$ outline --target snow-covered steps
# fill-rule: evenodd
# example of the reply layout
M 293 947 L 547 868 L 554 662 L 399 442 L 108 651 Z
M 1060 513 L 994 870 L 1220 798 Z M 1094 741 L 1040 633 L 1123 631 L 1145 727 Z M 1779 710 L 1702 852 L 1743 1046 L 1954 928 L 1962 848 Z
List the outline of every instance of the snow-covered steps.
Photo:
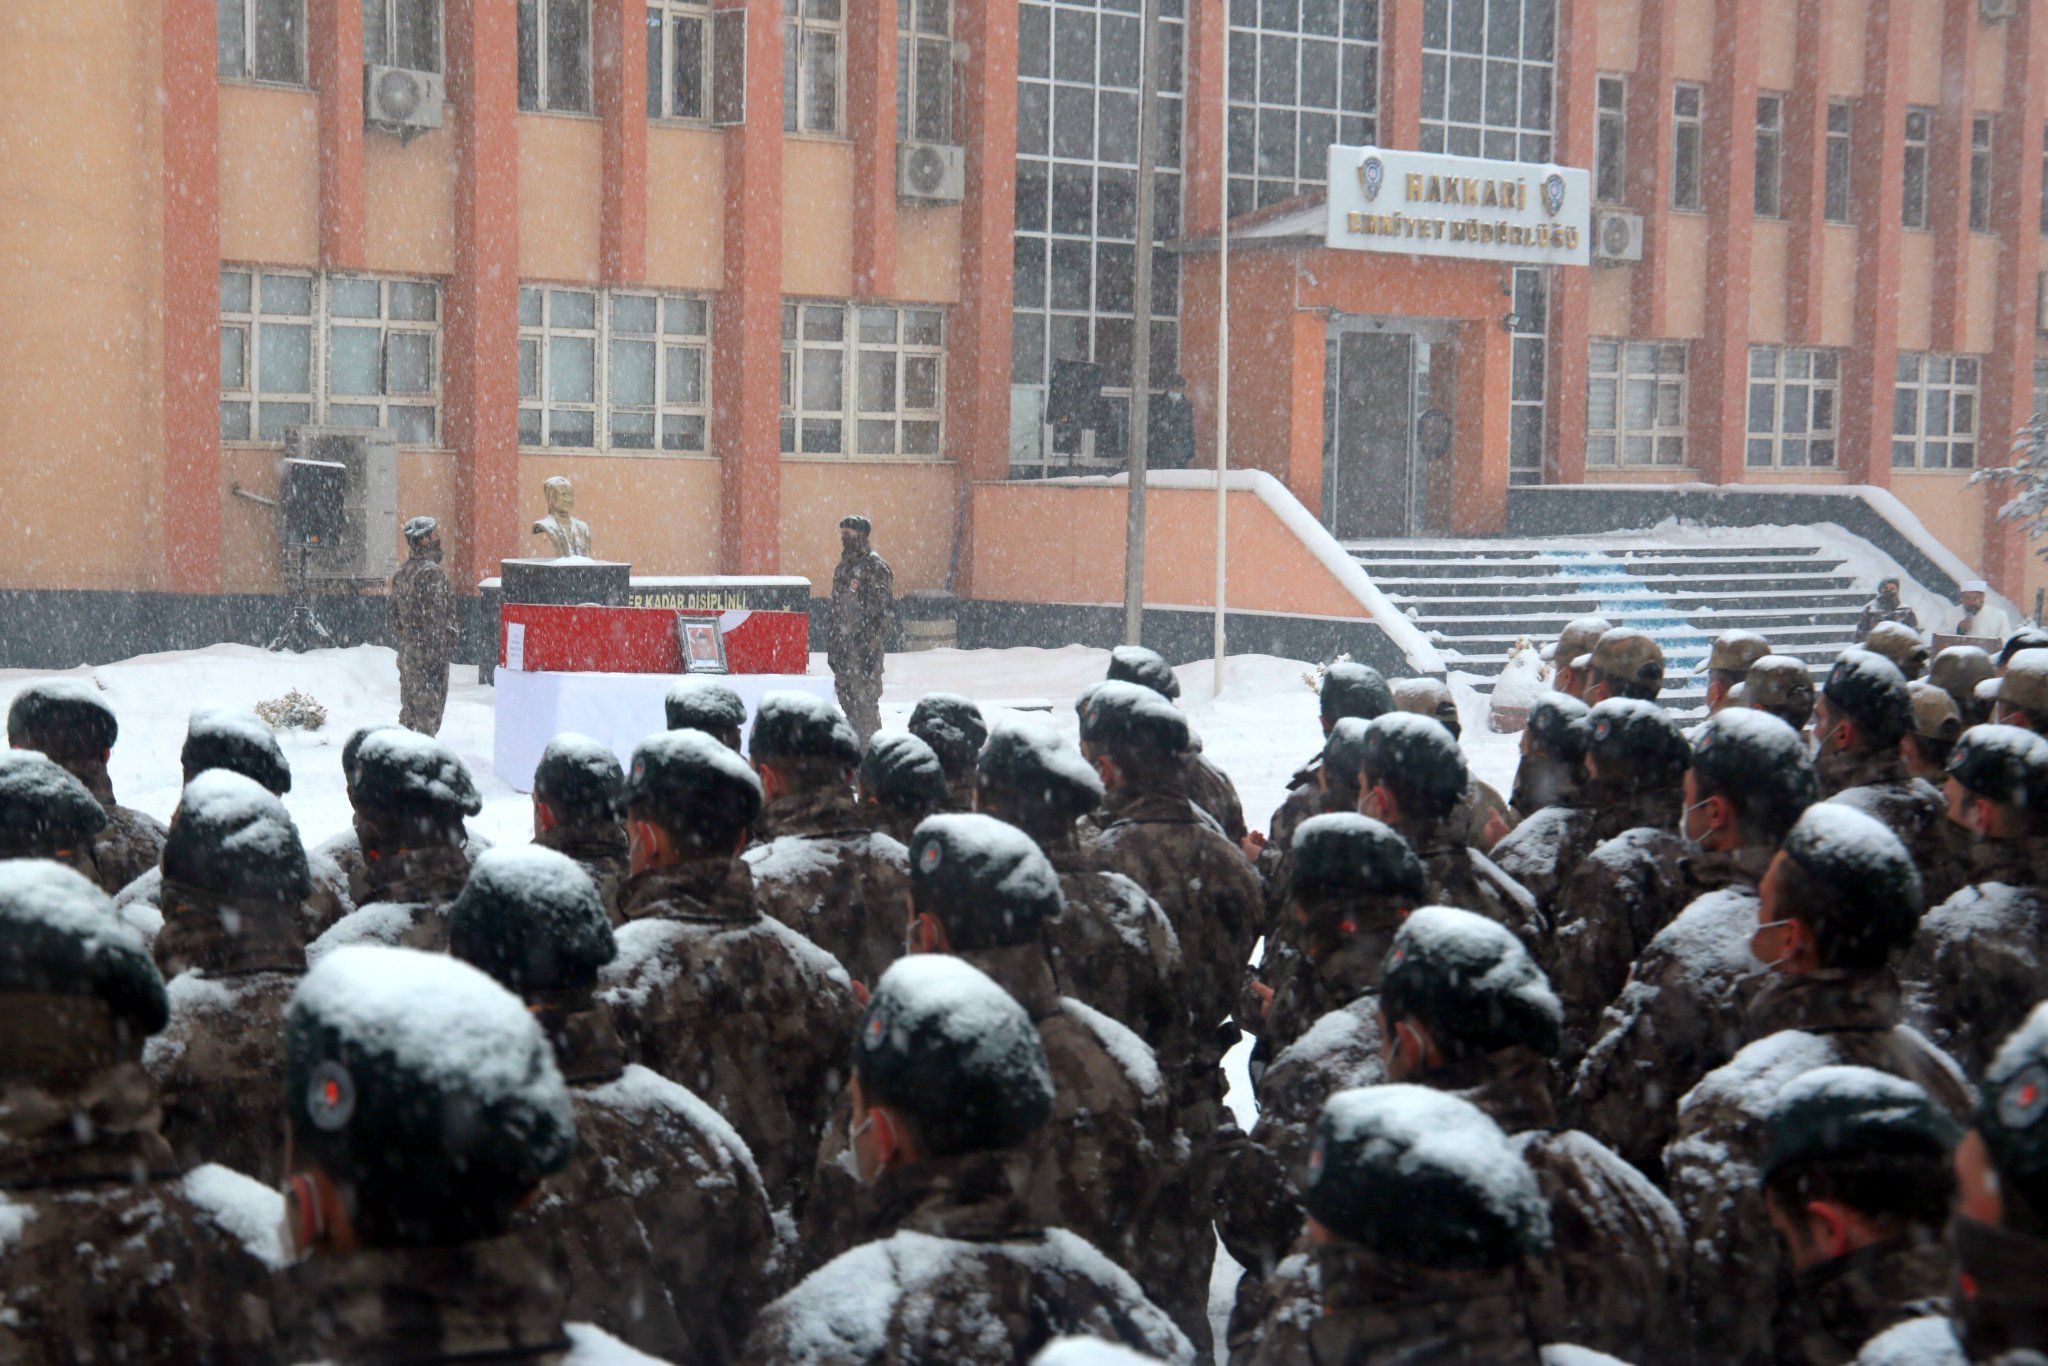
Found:
M 1703 708 L 1704 679 L 1696 674 L 1714 637 L 1727 629 L 1751 629 L 1820 672 L 1854 639 L 1857 617 L 1873 586 L 1847 557 L 1797 528 L 1770 528 L 1731 544 L 1726 537 L 1690 544 L 1645 532 L 1610 538 L 1357 541 L 1344 545 L 1383 592 L 1441 648 L 1451 669 L 1470 673 L 1480 691 L 1489 691 L 1518 640 L 1547 644 L 1573 619 L 1593 614 L 1648 632 L 1664 646 L 1667 668 L 1665 700 L 1681 714 Z

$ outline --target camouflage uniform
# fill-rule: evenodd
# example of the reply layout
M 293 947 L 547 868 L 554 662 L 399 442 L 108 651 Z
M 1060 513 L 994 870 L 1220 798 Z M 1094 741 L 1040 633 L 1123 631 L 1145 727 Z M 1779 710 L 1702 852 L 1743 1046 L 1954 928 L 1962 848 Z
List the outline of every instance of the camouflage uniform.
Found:
M 840 961 L 856 980 L 871 984 L 903 952 L 909 912 L 908 853 L 901 843 L 870 828 L 849 792 L 815 791 L 779 797 L 763 809 L 755 827 L 761 841 L 744 855 L 752 872 L 755 902 L 760 910 L 811 940 Z
M 616 926 L 623 923 L 620 902 L 623 886 L 630 875 L 628 839 L 623 825 L 615 820 L 560 826 L 536 835 L 534 844 L 562 853 L 576 862 L 597 886 L 609 919 Z
M 857 1014 L 848 979 L 836 960 L 754 908 L 750 870 L 737 859 L 704 859 L 643 873 L 627 884 L 616 959 L 603 972 L 601 998 L 612 1007 L 629 1057 L 702 1097 L 732 1122 L 756 1157 L 771 1200 L 778 1206 L 800 1207 L 829 1107 L 843 1080 L 848 1046 Z
M 885 653 L 894 624 L 893 575 L 888 563 L 870 547 L 859 555 L 843 555 L 835 568 L 827 637 L 827 663 L 833 674 L 838 700 L 862 747 L 880 726 L 879 709 Z
M 116 802 L 105 762 L 99 759 L 56 758 L 57 762 L 81 781 L 106 810 L 107 824 L 93 837 L 92 856 L 101 888 L 112 896 L 137 878 L 158 867 L 167 834 L 166 824 L 147 814 Z
M 1864 1342 L 1900 1323 L 1944 1310 L 1954 1267 L 1943 1242 L 1909 1235 L 1868 1246 L 1793 1273 L 1792 1290 L 1780 1299 L 1772 1327 L 1774 1360 L 1787 1366 L 1840 1366 L 1855 1361 Z
M 1750 951 L 1760 901 L 1754 886 L 1739 880 L 1695 900 L 1645 947 L 1621 991 L 1603 1014 L 1599 1030 L 1580 1065 L 1565 1110 L 1570 1121 L 1605 1142 L 1653 1179 L 1662 1172 L 1662 1151 L 1671 1134 L 1679 1101 L 1703 1076 L 1733 1056 L 1744 1042 L 1743 1003 L 1759 978 L 1759 966 Z
M 1430 902 L 1470 910 L 1511 930 L 1540 963 L 1548 926 L 1532 895 L 1488 857 L 1465 841 L 1454 816 L 1419 827 L 1407 826 L 1401 830 L 1423 865 Z
M 416 871 L 382 858 L 373 860 L 365 855 L 358 831 L 352 828 L 326 839 L 316 848 L 308 850 L 308 862 L 316 883 L 316 897 L 308 902 L 309 910 L 325 904 L 318 894 L 325 866 L 337 871 L 340 878 L 337 903 L 345 906 L 341 913 L 309 930 L 308 940 L 364 905 L 394 899 L 381 893 L 395 875 L 413 886 L 420 880 Z M 461 849 L 465 866 L 457 879 L 451 862 L 447 862 L 446 876 L 453 880 L 454 892 L 444 892 L 445 883 L 436 881 L 436 896 L 450 902 L 466 882 L 469 867 L 480 853 L 491 847 L 489 841 L 464 828 Z M 369 896 L 369 901 L 358 901 L 358 893 Z
M 1494 787 L 1475 777 L 1471 779 L 1451 817 L 1453 826 L 1462 831 L 1466 843 L 1475 849 L 1490 850 L 1498 843 L 1486 833 L 1496 819 L 1511 833 L 1516 823 L 1516 818 L 1509 804 Z
M 1310 958 L 1299 945 L 1304 928 L 1289 915 L 1283 931 L 1270 938 L 1257 976 L 1274 991 L 1259 1017 L 1257 1059 L 1269 1060 L 1278 1056 L 1324 1015 L 1377 988 L 1381 967 L 1399 925 L 1385 922 L 1386 912 L 1367 913 L 1363 906 L 1346 917 L 1352 928 L 1340 944 L 1318 958 Z
M 1955 847 L 1947 838 L 1946 801 L 1938 787 L 1909 773 L 1896 747 L 1891 752 L 1844 755 L 1836 751 L 1824 752 L 1815 764 L 1824 799 L 1849 805 L 1879 821 L 1900 838 L 1921 873 L 1927 904 L 1938 905 L 1968 880 L 1967 870 L 1957 864 Z
M 284 1069 L 284 1010 L 306 969 L 306 958 L 290 908 L 260 903 L 240 905 L 174 885 L 164 926 L 152 949 L 166 981 L 171 1010 L 170 1024 L 146 1043 L 143 1057 L 162 1103 L 162 1131 L 184 1169 L 215 1161 L 274 1187 L 284 1180 L 285 1099 L 278 1081 Z
M 1693 1258 L 1689 1279 L 1696 1331 L 1727 1361 L 1760 1360 L 1768 1350 L 1783 1252 L 1765 1214 L 1760 1172 L 1768 1135 L 1768 1112 L 1778 1092 L 1793 1078 L 1823 1066 L 1865 1066 L 1900 1076 L 1922 1087 L 1936 1106 L 1967 1125 L 1974 1109 L 1968 1087 L 1953 1063 L 1914 1031 L 1898 1026 L 1900 992 L 1891 971 L 1822 970 L 1804 974 L 1774 973 L 1749 1006 L 1747 1024 L 1753 1042 L 1700 1082 L 1681 1102 L 1675 1135 L 1665 1153 L 1670 1189 L 1687 1225 Z
M 1270 885 L 1274 880 L 1277 866 L 1291 847 L 1294 834 L 1302 822 L 1314 815 L 1353 807 L 1325 807 L 1320 773 L 1321 751 L 1289 777 L 1286 797 L 1270 818 L 1267 829 L 1267 840 L 1259 860 L 1259 872 Z
M 1979 843 L 1970 873 L 1971 882 L 1925 916 L 1901 969 L 1909 1017 L 1955 1058 L 1969 1076 L 1981 1076 L 2000 1043 L 2022 1023 L 2031 1005 L 2048 992 L 2048 952 L 2044 952 L 2043 927 L 2048 925 L 2048 916 L 2025 841 L 1986 840 Z
M 1098 855 L 1071 830 L 1062 838 L 1042 838 L 1039 845 L 1059 876 L 1065 909 L 1044 927 L 1054 972 L 1063 991 L 1125 1025 L 1148 1041 L 1169 1075 L 1185 1069 L 1193 1052 L 1192 1019 L 1183 987 L 1185 968 L 1179 938 L 1159 905 L 1128 877 L 1101 867 Z
M 762 1312 L 743 1360 L 767 1364 L 802 1360 L 911 1366 L 1007 1366 L 1028 1360 L 1053 1338 L 1071 1333 L 1097 1337 L 1166 1361 L 1192 1363 L 1193 1349 L 1165 1314 L 1146 1299 L 1135 1281 L 1072 1232 L 1046 1229 L 1029 1211 L 1020 1170 L 1027 1160 L 1015 1152 L 979 1152 L 929 1161 L 883 1173 L 872 1189 L 864 1230 L 870 1241 L 827 1264 Z
M 754 1159 L 729 1125 L 690 1091 L 637 1065 L 628 1065 L 609 1012 L 583 998 L 562 1009 L 538 1010 L 571 1093 L 578 1145 L 572 1165 L 545 1181 L 538 1201 L 520 1214 L 520 1222 L 545 1228 L 567 1260 L 569 1318 L 594 1323 L 642 1350 L 679 1362 L 722 1362 L 736 1359 L 752 1317 L 769 1298 L 767 1266 L 775 1250 L 770 1208 Z
M 1528 891 L 1545 917 L 1554 924 L 1557 899 L 1577 867 L 1597 845 L 1640 826 L 1669 831 L 1676 829 L 1682 796 L 1677 789 L 1627 793 L 1622 785 L 1608 780 L 1587 780 L 1580 785 L 1572 805 L 1547 806 L 1530 817 L 1492 848 L 1491 857 L 1504 872 Z
M 0 1114 L 0 1217 L 10 1232 L 0 1264 L 0 1360 L 42 1363 L 124 1360 L 229 1363 L 270 1359 L 271 1326 L 267 1268 L 212 1210 L 208 1178 L 236 1179 L 223 1170 L 180 1181 L 175 1158 L 155 1129 L 156 1112 L 146 1077 L 134 1062 L 97 1067 L 81 1058 L 83 1081 L 63 1094 L 18 1078 L 10 1080 Z M 48 1028 L 47 998 L 30 998 L 25 1009 L 4 1008 L 0 1029 L 27 1031 Z
M 1241 845 L 1248 832 L 1240 797 L 1230 778 L 1198 749 L 1188 757 L 1186 772 L 1186 794 L 1193 803 L 1211 817 L 1233 843 Z
M 318 851 L 307 850 L 307 865 L 314 888 L 301 907 L 301 915 L 295 928 L 303 942 L 309 942 L 356 909 L 350 893 L 348 876 L 332 858 Z M 161 867 L 150 870 L 130 883 L 114 896 L 115 908 L 122 910 L 135 906 L 159 906 L 162 893 Z
M 456 595 L 440 562 L 440 552 L 415 549 L 391 580 L 388 599 L 390 633 L 396 649 L 401 695 L 400 725 L 430 735 L 439 732 L 448 692 L 448 670 L 457 645 Z

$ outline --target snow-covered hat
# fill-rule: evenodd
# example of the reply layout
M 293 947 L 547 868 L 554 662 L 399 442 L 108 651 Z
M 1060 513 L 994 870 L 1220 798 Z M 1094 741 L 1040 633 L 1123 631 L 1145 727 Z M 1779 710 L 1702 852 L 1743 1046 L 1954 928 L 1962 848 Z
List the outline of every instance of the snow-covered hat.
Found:
M 1881 1159 L 1907 1159 L 1945 1166 L 1962 1131 L 1952 1118 L 1933 1104 L 1924 1089 L 1907 1079 L 1862 1066 L 1829 1066 L 1809 1071 L 1786 1083 L 1772 1103 L 1769 1114 L 1769 1142 L 1761 1173 L 1767 1182 L 1787 1167 Z
M 168 1020 L 168 1003 L 162 978 L 139 934 L 116 916 L 111 900 L 95 885 L 70 867 L 39 859 L 0 860 L 0 993 L 89 999 L 102 1003 L 111 1013 L 113 1030 L 126 1033 L 128 1044 L 139 1046 L 140 1038 L 163 1029 Z M 65 1012 L 50 1011 L 53 1028 L 71 1025 Z
M 1457 1058 L 1521 1045 L 1548 1057 L 1556 1053 L 1561 1042 L 1562 1006 L 1544 974 L 1520 942 L 1506 928 L 1471 912 L 1442 905 L 1417 908 L 1398 929 L 1381 971 L 1381 1008 L 1388 1022 L 1418 1018 L 1445 1052 Z
M 1991 590 L 1988 582 L 1982 579 L 1968 579 L 1960 582 L 1958 589 L 1959 594 L 1975 592 L 1988 594 Z
M 623 810 L 625 782 L 623 767 L 610 747 L 587 736 L 571 732 L 556 735 L 544 749 L 534 772 L 532 794 L 567 815 L 609 820 Z
M 438 518 L 423 515 L 411 518 L 404 524 L 403 533 L 409 543 L 417 544 L 438 530 Z
M 1033 806 L 1041 805 L 1070 812 L 1073 819 L 1094 810 L 1103 800 L 1104 788 L 1100 777 L 1072 745 L 1043 723 L 1008 721 L 995 726 L 977 762 L 977 782 L 984 791 L 993 790 L 1014 801 Z
M 1142 646 L 1119 645 L 1112 649 L 1107 679 L 1134 683 L 1151 688 L 1169 699 L 1178 699 L 1181 689 L 1178 679 L 1164 657 L 1157 652 Z
M 1018 828 L 988 816 L 976 814 L 942 814 L 924 819 L 911 838 L 909 854 L 911 899 L 915 913 L 932 915 L 944 926 L 953 948 L 961 952 L 1004 947 L 1034 939 L 1043 923 L 1062 914 L 1064 902 L 1057 874 L 1033 840 Z
M 197 708 L 191 713 L 180 762 L 187 782 L 208 769 L 228 770 L 244 775 L 281 797 L 292 789 L 292 772 L 270 726 L 253 713 L 236 708 Z
M 1193 738 L 1184 714 L 1153 690 L 1129 683 L 1111 681 L 1098 684 L 1084 693 L 1077 706 L 1081 739 L 1085 742 L 1123 749 L 1180 755 L 1190 752 Z
M 1769 643 L 1762 635 L 1746 630 L 1730 630 L 1717 637 L 1706 659 L 1694 673 L 1704 673 L 1719 670 L 1744 674 L 1758 660 L 1772 653 Z
M 932 747 L 950 777 L 971 771 L 990 730 L 978 706 L 969 698 L 955 693 L 931 692 L 921 697 L 914 707 L 907 724 L 908 731 Z
M 1949 757 L 1945 771 L 1968 792 L 1994 802 L 2040 811 L 2048 810 L 2048 741 L 2034 732 L 2012 725 L 1984 724 L 1964 732 Z
M 845 717 L 830 703 L 815 695 L 792 691 L 769 692 L 758 705 L 750 741 L 751 755 L 757 760 L 832 759 L 851 769 L 861 758 L 859 742 Z
M 1287 894 L 1293 900 L 1310 903 L 1376 897 L 1397 899 L 1403 907 L 1412 906 L 1428 894 L 1423 866 L 1405 839 L 1383 823 L 1349 811 L 1312 816 L 1297 827 L 1289 853 Z
M 1821 967 L 1876 967 L 1911 944 L 1925 904 L 1922 880 L 1911 855 L 1895 833 L 1869 815 L 1839 802 L 1825 801 L 1809 807 L 1787 834 L 1779 850 L 1815 884 L 1815 895 L 1801 900 L 1793 910 L 1813 933 Z
M 1391 688 L 1379 670 L 1354 661 L 1340 660 L 1330 665 L 1324 674 L 1320 688 L 1319 709 L 1321 719 L 1326 725 L 1350 716 L 1369 721 L 1394 710 L 1394 698 Z
M 38 749 L 60 761 L 77 757 L 98 758 L 113 747 L 118 737 L 119 725 L 112 707 L 93 685 L 75 678 L 50 678 L 27 684 L 16 694 L 9 707 L 7 719 L 8 742 L 12 747 Z
M 296 905 L 312 893 L 307 857 L 294 821 L 278 797 L 266 787 L 239 772 L 211 768 L 188 782 L 171 820 L 160 860 L 164 878 L 224 898 L 241 898 Z
M 354 756 L 354 781 L 350 798 L 358 805 L 399 817 L 424 819 L 449 824 L 481 811 L 481 800 L 468 769 L 450 749 L 432 737 L 399 726 L 373 730 L 365 735 Z
M 885 807 L 908 812 L 930 813 L 944 808 L 949 796 L 945 771 L 933 748 L 914 734 L 896 732 L 873 736 L 860 764 L 857 776 L 863 797 L 872 796 Z
M 721 841 L 734 838 L 756 818 L 764 802 L 760 779 L 735 752 L 709 735 L 695 730 L 673 730 L 650 736 L 634 749 L 624 798 L 629 811 L 648 811 L 677 832 L 696 834 Z
M 42 856 L 81 846 L 107 825 L 105 809 L 75 776 L 46 755 L 30 749 L 0 749 L 0 857 Z
M 455 957 L 481 969 L 508 988 L 528 997 L 545 992 L 593 986 L 600 969 L 616 955 L 616 944 L 597 886 L 573 859 L 553 850 L 531 845 L 488 850 L 478 857 L 465 887 L 448 911 L 449 951 Z
M 666 696 L 664 705 L 667 728 L 671 730 L 698 730 L 711 734 L 737 748 L 738 736 L 746 721 L 745 703 L 731 687 L 714 679 L 702 677 L 685 677 L 674 683 Z

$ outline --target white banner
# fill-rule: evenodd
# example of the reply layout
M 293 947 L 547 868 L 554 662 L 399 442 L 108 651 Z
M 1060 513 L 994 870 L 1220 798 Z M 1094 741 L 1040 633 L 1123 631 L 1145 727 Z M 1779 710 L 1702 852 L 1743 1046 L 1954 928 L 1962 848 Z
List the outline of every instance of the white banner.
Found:
M 1327 245 L 1336 248 L 1531 264 L 1589 265 L 1590 250 L 1590 178 L 1586 169 L 1377 148 L 1333 145 L 1329 149 Z

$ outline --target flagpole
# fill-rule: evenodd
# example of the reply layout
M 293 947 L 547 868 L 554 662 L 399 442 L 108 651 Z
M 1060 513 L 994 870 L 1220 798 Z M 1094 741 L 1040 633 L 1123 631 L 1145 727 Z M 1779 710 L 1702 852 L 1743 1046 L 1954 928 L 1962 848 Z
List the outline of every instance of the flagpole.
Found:
M 1214 677 L 1212 695 L 1220 696 L 1224 685 L 1226 646 L 1227 548 L 1227 475 L 1229 467 L 1229 256 L 1228 233 L 1229 205 L 1229 117 L 1230 23 L 1228 0 L 1224 0 L 1222 68 L 1227 78 L 1219 83 L 1223 108 L 1217 126 L 1223 130 L 1219 184 L 1219 271 L 1216 411 L 1217 415 L 1215 529 L 1216 534 L 1213 640 Z

